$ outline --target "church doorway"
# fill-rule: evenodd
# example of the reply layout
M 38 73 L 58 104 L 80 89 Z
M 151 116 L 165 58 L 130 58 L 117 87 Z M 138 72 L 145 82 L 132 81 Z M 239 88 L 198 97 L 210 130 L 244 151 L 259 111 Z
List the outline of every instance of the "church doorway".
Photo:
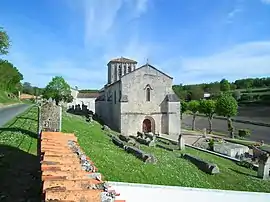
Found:
M 146 133 L 152 132 L 152 128 L 151 121 L 148 119 L 144 119 L 143 124 L 143 132 Z

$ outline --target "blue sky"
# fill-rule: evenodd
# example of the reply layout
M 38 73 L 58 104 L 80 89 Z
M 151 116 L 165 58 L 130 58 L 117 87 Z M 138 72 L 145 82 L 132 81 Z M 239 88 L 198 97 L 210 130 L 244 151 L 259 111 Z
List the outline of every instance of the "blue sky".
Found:
M 87 88 L 100 88 L 107 82 L 107 63 L 110 59 L 122 56 L 137 60 L 140 65 L 145 64 L 148 58 L 150 63 L 173 77 L 175 84 L 187 84 L 216 81 L 225 78 L 232 80 L 240 78 L 270 76 L 270 0 L 26 0 L 22 1 L 16 0 L 1 0 L 0 24 L 8 33 L 12 41 L 12 45 L 9 56 L 4 57 L 14 63 L 24 75 L 25 80 L 35 85 L 43 87 L 56 75 L 63 76 L 71 86 L 77 85 L 80 89 Z

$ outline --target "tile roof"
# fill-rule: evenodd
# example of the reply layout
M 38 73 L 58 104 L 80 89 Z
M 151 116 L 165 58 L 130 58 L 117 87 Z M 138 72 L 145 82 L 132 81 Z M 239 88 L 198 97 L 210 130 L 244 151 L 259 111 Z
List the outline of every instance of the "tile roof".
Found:
M 93 92 L 89 93 L 79 93 L 77 94 L 77 98 L 96 98 L 100 95 L 99 94 L 98 92 Z
M 119 62 L 122 63 L 120 62 L 125 63 L 136 63 L 136 64 L 138 63 L 134 60 L 122 57 L 120 58 L 116 58 L 109 61 L 109 63 L 112 62 Z
M 171 79 L 174 79 L 172 77 L 158 69 L 151 65 L 147 63 L 148 64 L 143 65 L 140 67 L 135 69 L 135 70 L 128 73 L 122 76 L 123 77 L 125 77 L 127 75 L 132 74 L 132 73 L 141 69 L 145 67 L 149 67 L 159 72 L 165 76 Z
M 167 101 L 170 102 L 179 102 L 180 101 L 179 97 L 175 94 L 168 94 L 166 97 Z
M 83 201 L 94 202 L 110 201 L 119 202 L 125 200 L 118 200 L 119 196 L 111 187 L 102 180 L 103 178 L 101 174 L 96 172 L 97 169 L 90 158 L 86 157 L 78 145 L 76 136 L 73 134 L 67 134 L 59 132 L 42 132 L 40 142 L 40 154 L 42 177 L 41 175 L 42 183 L 43 197 L 42 201 L 69 201 L 76 202 Z M 85 169 L 86 164 L 89 171 Z

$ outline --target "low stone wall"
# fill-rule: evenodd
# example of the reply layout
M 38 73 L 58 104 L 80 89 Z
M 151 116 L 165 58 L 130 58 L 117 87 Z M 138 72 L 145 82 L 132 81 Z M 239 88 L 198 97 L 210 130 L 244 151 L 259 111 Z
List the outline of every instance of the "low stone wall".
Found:
M 219 173 L 219 169 L 217 165 L 215 164 L 213 164 L 203 160 L 191 155 L 187 154 L 183 154 L 182 157 L 183 158 L 188 160 L 194 164 L 201 170 L 209 174 L 217 174 Z

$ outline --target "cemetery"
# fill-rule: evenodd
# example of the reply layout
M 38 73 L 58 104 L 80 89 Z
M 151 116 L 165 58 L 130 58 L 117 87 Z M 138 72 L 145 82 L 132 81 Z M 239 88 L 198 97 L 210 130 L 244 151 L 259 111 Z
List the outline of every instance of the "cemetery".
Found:
M 103 196 L 117 197 L 113 200 L 123 199 L 120 193 L 108 191 L 106 183 L 108 181 L 177 186 L 213 189 L 264 192 L 270 192 L 269 167 L 269 155 L 254 148 L 255 159 L 247 155 L 247 151 L 250 152 L 250 148 L 240 146 L 215 138 L 203 135 L 198 138 L 181 135 L 178 139 L 172 140 L 150 133 L 138 133 L 134 136 L 124 136 L 111 130 L 108 126 L 99 124 L 92 116 L 80 116 L 65 112 L 62 108 L 51 101 L 43 104 L 40 108 L 33 107 L 24 113 L 15 123 L 11 123 L 10 128 L 20 128 L 21 136 L 17 136 L 14 132 L 9 131 L 2 133 L 1 140 L 14 146 L 14 138 L 25 137 L 24 139 L 18 139 L 16 143 L 23 142 L 19 148 L 26 151 L 30 146 L 32 154 L 40 158 L 41 162 L 40 169 L 43 173 L 37 173 L 38 167 L 30 171 L 36 175 L 36 179 L 24 187 L 35 192 L 37 198 L 39 193 L 36 187 L 40 185 L 39 178 L 44 183 L 40 194 L 50 199 L 59 199 L 68 198 L 76 200 L 83 195 L 90 198 L 94 195 L 99 198 Z M 249 157 L 256 166 L 251 168 L 242 164 L 247 161 Z M 40 136 L 36 140 L 35 133 L 41 131 Z M 3 190 L 3 197 L 8 196 L 8 191 Z M 5 161 L 17 162 L 4 156 Z M 4 182 L 10 183 L 6 176 Z M 190 139 L 196 144 L 191 146 Z M 51 113 L 47 113 L 49 109 L 54 111 Z M 35 152 L 35 147 L 41 148 Z M 230 158 L 238 159 L 236 162 Z M 71 194 L 75 190 L 77 194 Z

